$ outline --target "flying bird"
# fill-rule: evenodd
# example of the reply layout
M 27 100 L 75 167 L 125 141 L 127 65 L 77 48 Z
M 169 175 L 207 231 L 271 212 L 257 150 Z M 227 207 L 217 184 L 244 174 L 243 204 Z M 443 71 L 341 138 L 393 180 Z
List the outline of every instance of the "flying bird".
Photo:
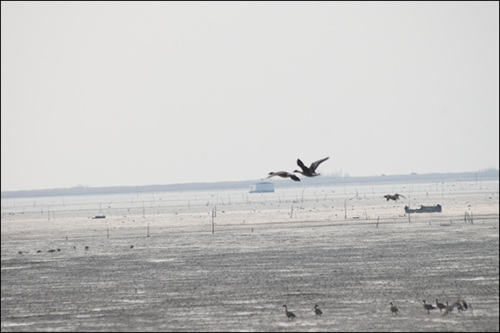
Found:
M 292 319 L 296 318 L 296 315 L 294 313 L 287 310 L 287 306 L 285 305 L 282 306 L 285 307 L 285 311 L 286 315 L 289 320 Z
M 397 193 L 393 195 L 388 194 L 383 197 L 387 199 L 387 201 L 392 200 L 396 201 L 397 199 L 398 201 L 399 197 L 402 197 L 406 199 L 404 196 Z
M 266 178 L 266 179 L 274 176 L 278 176 L 284 178 L 290 178 L 295 181 L 300 181 L 300 180 L 297 176 L 292 173 L 291 173 L 284 171 L 279 171 L 277 172 L 270 172 Z
M 297 164 L 302 170 L 303 171 L 295 170 L 294 171 L 294 172 L 299 173 L 307 177 L 313 177 L 321 175 L 315 171 L 320 164 L 325 161 L 329 159 L 329 157 L 325 158 L 314 162 L 308 167 L 306 167 L 303 162 L 299 159 L 297 159 Z

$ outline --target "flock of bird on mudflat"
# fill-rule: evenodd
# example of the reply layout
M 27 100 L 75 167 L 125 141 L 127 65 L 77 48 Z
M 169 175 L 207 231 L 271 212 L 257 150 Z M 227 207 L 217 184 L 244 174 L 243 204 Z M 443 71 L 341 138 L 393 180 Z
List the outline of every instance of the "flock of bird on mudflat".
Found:
M 282 306 L 285 307 L 285 313 L 288 319 L 291 320 L 297 317 L 296 316 L 293 312 L 288 311 L 287 306 L 285 305 Z M 315 304 L 314 308 L 316 316 L 317 317 L 321 317 L 321 316 L 323 313 L 321 309 L 319 309 L 317 304 Z
M 444 311 L 443 316 L 448 314 L 452 312 L 457 307 L 458 312 L 467 311 L 469 308 L 472 312 L 472 305 L 464 300 L 458 300 L 453 303 L 449 305 L 447 300 L 446 305 L 440 302 L 436 298 L 436 307 L 431 304 L 427 304 L 425 300 L 422 301 L 424 309 L 427 310 L 427 314 L 430 314 L 430 310 L 434 310 L 439 309 L 442 314 L 443 309 Z M 288 310 L 287 305 L 282 305 L 285 309 L 285 313 L 288 320 L 292 320 L 296 318 L 296 315 L 292 312 Z M 390 303 L 390 309 L 391 313 L 396 315 L 399 311 L 398 307 L 391 302 Z M 317 303 L 314 307 L 314 310 L 317 318 L 320 317 L 323 313 L 321 309 L 320 310 Z
M 469 309 L 472 311 L 472 305 L 464 300 L 458 300 L 453 303 L 450 306 L 447 300 L 446 304 L 440 303 L 436 298 L 436 306 L 429 304 L 424 300 L 422 301 L 424 310 L 427 310 L 427 314 L 430 314 L 430 310 L 434 310 L 439 309 L 441 314 L 443 310 L 445 310 L 444 315 L 451 313 L 456 307 L 459 312 L 465 311 Z M 399 310 L 391 301 L 390 303 L 390 309 L 393 314 L 397 314 Z
M 329 157 L 327 157 L 314 162 L 308 167 L 299 159 L 297 159 L 297 164 L 303 171 L 296 170 L 292 173 L 285 171 L 269 172 L 268 177 L 266 179 L 274 176 L 278 176 L 284 178 L 290 178 L 295 181 L 300 181 L 300 178 L 293 173 L 299 173 L 307 177 L 313 177 L 321 175 L 316 172 L 317 167 L 323 162 L 329 159 Z M 472 306 L 463 300 L 458 300 L 450 305 L 446 301 L 446 305 L 439 302 L 436 298 L 436 307 L 431 304 L 427 304 L 425 300 L 422 301 L 424 309 L 427 310 L 427 314 L 430 314 L 430 310 L 434 310 L 439 309 L 441 313 L 445 309 L 444 316 L 452 312 L 456 307 L 459 312 L 468 310 L 470 308 L 472 311 Z M 393 195 L 388 194 L 383 197 L 388 201 L 391 200 L 397 201 L 401 197 L 406 198 L 402 195 L 397 193 Z M 289 311 L 286 305 L 283 305 L 288 320 L 292 320 L 296 318 L 296 316 L 293 312 Z M 391 313 L 396 315 L 399 311 L 398 307 L 391 302 L 390 303 L 390 309 Z M 323 313 L 316 303 L 314 309 L 316 317 L 320 317 Z M 85 250 L 90 249 L 86 245 Z M 55 252 L 55 250 L 49 250 L 49 252 Z M 22 251 L 18 252 L 22 255 Z M 129 247 L 133 249 L 133 246 Z M 60 249 L 56 250 L 60 252 Z
M 300 178 L 294 174 L 295 173 L 299 173 L 307 177 L 313 177 L 321 175 L 315 171 L 320 164 L 329 159 L 329 157 L 324 158 L 314 162 L 308 167 L 299 159 L 297 159 L 297 165 L 303 170 L 294 170 L 293 173 L 290 172 L 285 171 L 269 172 L 266 179 L 274 176 L 278 176 L 284 178 L 290 178 L 295 181 L 300 181 Z M 430 314 L 430 310 L 440 309 L 441 314 L 444 309 L 445 311 L 443 315 L 447 315 L 448 313 L 452 312 L 454 308 L 457 308 L 458 312 L 465 311 L 470 308 L 472 311 L 472 306 L 463 300 L 458 300 L 450 305 L 446 301 L 446 305 L 438 302 L 436 298 L 436 307 L 431 304 L 427 304 L 425 300 L 422 301 L 424 309 Z M 393 195 L 388 194 L 383 197 L 388 201 L 390 200 L 397 201 L 401 197 L 407 199 L 402 195 L 397 193 Z M 289 311 L 286 305 L 282 305 L 285 307 L 285 313 L 289 321 L 297 317 L 293 312 Z M 390 301 L 390 309 L 392 314 L 397 314 L 400 310 Z M 314 307 L 316 317 L 320 317 L 323 313 L 316 303 Z

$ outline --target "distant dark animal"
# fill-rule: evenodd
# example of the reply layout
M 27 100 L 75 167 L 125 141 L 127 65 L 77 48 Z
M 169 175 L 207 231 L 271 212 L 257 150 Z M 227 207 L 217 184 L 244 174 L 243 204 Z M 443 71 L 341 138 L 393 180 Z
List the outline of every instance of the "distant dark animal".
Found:
M 18 254 L 22 255 L 24 253 L 22 251 L 18 251 Z
M 319 310 L 317 303 L 314 307 L 315 313 L 317 318 L 319 316 L 320 318 L 322 314 L 323 314 L 321 310 L 320 308 Z
M 452 312 L 455 307 L 457 308 L 458 312 L 465 311 L 469 309 L 470 307 L 472 311 L 472 306 L 463 300 L 462 301 L 458 300 L 452 304 L 446 307 L 445 313 L 442 315 L 446 315 L 451 312 Z
M 61 251 L 58 247 L 57 250 L 59 253 Z
M 132 245 L 131 244 L 130 249 L 133 249 L 134 247 L 134 245 Z
M 440 303 L 439 304 L 438 299 L 436 299 L 436 303 L 437 309 L 438 307 L 441 313 L 442 311 L 442 310 L 446 308 L 446 305 L 442 304 L 444 303 Z
M 400 198 L 398 197 L 402 197 L 406 199 L 404 196 L 397 193 L 393 195 L 388 194 L 383 197 L 387 199 L 387 201 L 392 200 L 396 201 Z
M 85 250 L 89 250 L 89 246 L 85 246 Z
M 294 171 L 294 172 L 299 173 L 307 177 L 313 177 L 321 175 L 315 171 L 320 164 L 325 161 L 329 159 L 329 157 L 322 159 L 314 162 L 308 167 L 305 166 L 303 162 L 299 159 L 297 159 L 297 164 L 302 170 L 303 171 L 295 170 Z
M 285 312 L 288 319 L 291 320 L 297 317 L 296 316 L 294 313 L 287 310 L 287 306 L 285 305 L 282 306 L 285 307 Z
M 427 304 L 425 300 L 421 301 L 423 302 L 423 306 L 425 310 L 426 308 L 428 315 L 430 312 L 428 311 L 438 309 L 431 304 Z
M 270 172 L 266 178 L 266 179 L 274 176 L 278 176 L 284 178 L 290 178 L 295 181 L 300 181 L 300 179 L 295 175 L 291 173 L 284 171 L 280 171 L 276 172 Z
M 391 302 L 390 301 L 391 308 L 390 306 L 391 313 L 396 314 L 397 316 L 397 312 L 400 310 Z
M 41 250 L 37 250 L 36 254 L 37 253 L 42 253 L 42 251 Z
M 57 251 L 53 249 L 51 249 L 47 251 L 50 253 L 53 253 Z

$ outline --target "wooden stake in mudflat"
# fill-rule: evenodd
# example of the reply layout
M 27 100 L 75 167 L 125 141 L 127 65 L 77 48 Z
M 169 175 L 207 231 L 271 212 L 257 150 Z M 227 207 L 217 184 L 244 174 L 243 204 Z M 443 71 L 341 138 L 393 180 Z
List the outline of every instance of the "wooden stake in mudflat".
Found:
M 347 199 L 345 199 L 344 204 L 345 218 L 346 219 L 347 218 L 347 214 L 346 205 Z
M 215 222 L 214 221 L 216 214 L 216 209 L 214 206 L 212 209 L 212 234 L 214 234 L 214 226 Z

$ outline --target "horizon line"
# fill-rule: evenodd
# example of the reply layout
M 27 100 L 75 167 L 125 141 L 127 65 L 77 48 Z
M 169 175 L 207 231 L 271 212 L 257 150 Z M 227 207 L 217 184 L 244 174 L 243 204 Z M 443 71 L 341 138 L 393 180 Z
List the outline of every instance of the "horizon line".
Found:
M 223 181 L 207 181 L 175 183 L 161 184 L 133 185 L 117 185 L 101 186 L 79 185 L 68 187 L 59 187 L 19 190 L 2 190 L 0 193 L 3 198 L 4 194 L 9 195 L 31 192 L 56 191 L 89 189 L 96 190 L 102 189 L 135 188 L 155 187 L 197 185 L 204 184 L 204 185 L 211 184 L 244 183 L 259 181 L 263 180 L 259 178 L 257 179 Z M 436 172 L 420 173 L 413 172 L 405 174 L 383 174 L 368 176 L 355 176 L 345 175 L 341 176 L 337 175 L 325 175 L 320 178 L 323 179 L 353 179 L 388 177 L 414 176 L 437 175 L 464 174 L 487 174 L 490 176 L 494 176 L 499 177 L 499 169 L 493 168 L 489 168 L 476 171 L 448 172 Z M 313 178 L 311 180 L 317 181 L 321 179 Z M 289 184 L 292 185 L 302 185 L 300 184 Z

